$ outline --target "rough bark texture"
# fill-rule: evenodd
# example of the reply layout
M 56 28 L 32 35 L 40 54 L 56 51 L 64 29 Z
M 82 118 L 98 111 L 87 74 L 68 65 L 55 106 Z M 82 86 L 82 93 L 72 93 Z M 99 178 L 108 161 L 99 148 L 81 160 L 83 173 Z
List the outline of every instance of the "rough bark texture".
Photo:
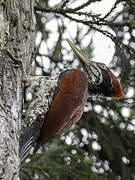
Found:
M 31 57 L 33 44 L 33 39 L 32 35 L 33 27 L 33 6 L 34 0 L 13 0 L 11 1 L 5 0 L 0 2 L 0 179 L 8 180 L 13 179 L 19 179 L 18 170 L 19 172 L 19 139 L 21 120 L 22 105 L 23 89 L 22 77 L 28 75 L 29 71 Z M 23 62 L 21 63 L 17 60 L 18 59 Z

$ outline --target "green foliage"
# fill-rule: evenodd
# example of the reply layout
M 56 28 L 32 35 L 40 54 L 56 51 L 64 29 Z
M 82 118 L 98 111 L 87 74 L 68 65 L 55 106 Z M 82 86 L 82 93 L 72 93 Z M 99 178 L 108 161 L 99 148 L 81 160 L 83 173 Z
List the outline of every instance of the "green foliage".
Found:
M 76 68 L 80 68 L 79 64 L 74 64 L 76 58 L 65 43 L 66 32 L 71 39 L 90 57 L 92 57 L 92 43 L 91 39 L 84 47 L 81 43 L 86 36 L 91 35 L 91 30 L 98 31 L 109 37 L 115 42 L 116 50 L 115 54 L 110 66 L 113 71 L 117 73 L 125 92 L 129 95 L 122 99 L 101 99 L 93 98 L 89 99 L 86 106 L 89 111 L 85 112 L 77 125 L 60 138 L 56 139 L 42 147 L 38 153 L 34 155 L 30 155 L 26 162 L 22 162 L 20 174 L 21 179 L 26 179 L 30 180 L 37 179 L 60 180 L 122 180 L 135 180 L 135 104 L 134 100 L 135 94 L 135 15 L 135 1 L 116 1 L 111 10 L 103 17 L 99 14 L 93 14 L 84 10 L 86 6 L 91 6 L 92 1 L 96 3 L 99 1 L 89 0 L 73 9 L 72 6 L 72 1 L 66 0 L 54 5 L 50 4 L 51 1 L 37 0 L 35 6 L 36 28 L 37 32 L 42 34 L 40 42 L 35 47 L 35 68 L 42 67 L 42 74 L 47 72 L 52 73 L 56 73 L 68 67 L 76 66 Z M 71 30 L 67 29 L 67 24 L 72 23 L 76 21 L 76 29 L 75 27 Z M 123 3 L 123 7 L 121 11 L 115 12 L 116 7 L 122 3 Z M 41 54 L 41 46 L 44 41 L 45 45 L 45 52 Z M 108 27 L 116 33 L 116 37 L 110 30 L 105 30 L 101 27 Z M 52 21 L 55 22 L 55 28 L 49 29 Z M 49 60 L 50 64 L 49 68 L 45 68 L 44 65 Z M 71 143 L 67 145 L 67 139 L 70 139 Z M 37 61 L 37 57 L 40 57 L 42 62 Z M 54 37 L 54 43 L 50 43 Z M 53 38 L 49 40 L 50 36 Z M 128 110 L 126 115 L 126 110 Z

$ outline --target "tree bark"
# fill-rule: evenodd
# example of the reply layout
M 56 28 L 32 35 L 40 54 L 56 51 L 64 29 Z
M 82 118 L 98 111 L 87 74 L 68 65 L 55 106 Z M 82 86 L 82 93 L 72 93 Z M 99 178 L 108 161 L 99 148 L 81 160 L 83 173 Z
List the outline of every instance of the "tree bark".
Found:
M 22 82 L 23 76 L 29 75 L 30 64 L 33 48 L 33 16 L 34 18 L 33 12 L 34 0 L 13 0 L 11 1 L 5 0 L 0 2 L 0 179 L 8 180 L 12 179 L 19 180 L 19 162 L 20 164 L 19 155 L 19 138 L 21 126 L 21 121 L 23 93 L 23 80 Z

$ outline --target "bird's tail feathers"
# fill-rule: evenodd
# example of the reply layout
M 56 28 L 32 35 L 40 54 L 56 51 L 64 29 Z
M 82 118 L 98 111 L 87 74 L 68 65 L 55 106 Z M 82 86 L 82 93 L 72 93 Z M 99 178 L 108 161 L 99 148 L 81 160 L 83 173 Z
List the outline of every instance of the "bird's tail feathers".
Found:
M 40 122 L 38 121 L 36 122 L 35 122 L 29 127 L 28 128 L 24 134 L 20 137 L 20 149 L 19 151 L 20 161 L 24 160 L 27 155 L 28 155 L 32 148 L 37 142 L 38 138 L 40 134 Z

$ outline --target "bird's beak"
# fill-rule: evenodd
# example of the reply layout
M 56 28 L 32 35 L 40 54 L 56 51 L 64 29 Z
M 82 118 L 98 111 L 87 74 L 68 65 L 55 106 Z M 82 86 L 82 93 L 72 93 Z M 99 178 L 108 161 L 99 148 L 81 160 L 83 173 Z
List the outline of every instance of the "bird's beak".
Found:
M 88 77 L 90 79 L 94 82 L 95 82 L 95 81 L 100 79 L 100 74 L 97 69 L 96 64 L 94 61 L 92 61 L 89 59 L 78 49 L 76 47 L 68 38 L 67 41 L 70 46 L 75 53 L 78 58 L 78 59 L 82 65 L 82 66 Z
M 82 63 L 84 65 L 88 64 L 86 65 L 90 66 L 90 63 L 92 65 L 93 64 L 91 60 L 90 62 L 89 59 L 78 49 L 76 47 L 69 39 L 66 39 L 68 43 L 78 58 L 81 64 Z

